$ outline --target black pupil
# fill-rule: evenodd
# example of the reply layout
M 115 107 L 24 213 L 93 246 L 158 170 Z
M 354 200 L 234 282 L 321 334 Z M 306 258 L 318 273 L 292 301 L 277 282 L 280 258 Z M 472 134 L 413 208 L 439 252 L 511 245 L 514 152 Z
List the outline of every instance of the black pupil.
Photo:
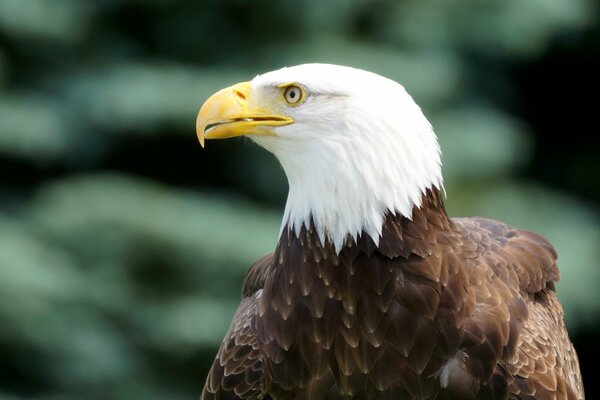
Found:
M 293 100 L 296 96 L 296 94 L 295 90 L 292 89 L 290 92 L 290 96 Z

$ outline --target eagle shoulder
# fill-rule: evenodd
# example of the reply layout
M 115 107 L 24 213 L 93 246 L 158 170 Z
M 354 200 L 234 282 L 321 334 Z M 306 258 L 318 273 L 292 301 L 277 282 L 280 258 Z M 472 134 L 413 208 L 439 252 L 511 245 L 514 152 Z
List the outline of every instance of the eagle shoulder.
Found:
M 461 248 L 462 257 L 468 260 L 473 259 L 476 263 L 484 265 L 494 272 L 495 276 L 508 285 L 516 288 L 527 297 L 534 296 L 546 289 L 555 291 L 555 284 L 560 278 L 559 271 L 556 264 L 557 253 L 551 243 L 541 236 L 533 232 L 517 229 L 507 224 L 491 219 L 479 217 L 471 218 L 452 218 L 453 222 L 462 230 L 463 244 Z
M 265 397 L 263 385 L 263 364 L 259 348 L 255 322 L 258 300 L 265 281 L 269 275 L 272 267 L 273 253 L 269 253 L 257 260 L 247 271 L 243 282 L 242 299 L 210 370 L 200 400 L 225 399 L 268 399 L 271 397 Z
M 265 282 L 272 272 L 273 268 L 273 259 L 274 253 L 272 252 L 261 257 L 250 266 L 245 275 L 242 287 L 242 297 L 244 298 L 252 295 L 259 290 L 263 288 Z
M 507 224 L 490 219 L 477 217 L 453 219 L 460 232 L 461 242 L 459 250 L 467 268 L 472 311 L 466 319 L 462 346 L 467 355 L 465 363 L 468 371 L 482 384 L 480 395 L 488 391 L 495 394 L 500 387 L 502 392 L 507 391 L 511 399 L 551 399 L 579 400 L 584 398 L 577 357 L 564 325 L 562 308 L 555 294 L 555 284 L 559 279 L 559 271 L 556 263 L 557 254 L 554 248 L 546 239 L 535 233 L 514 228 Z

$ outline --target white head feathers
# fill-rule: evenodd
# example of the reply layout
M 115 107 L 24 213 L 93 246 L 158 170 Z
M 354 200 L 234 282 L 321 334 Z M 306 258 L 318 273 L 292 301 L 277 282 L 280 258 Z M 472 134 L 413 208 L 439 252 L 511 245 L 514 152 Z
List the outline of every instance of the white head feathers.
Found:
M 328 64 L 306 64 L 275 71 L 258 76 L 251 82 L 252 91 L 272 90 L 282 84 L 295 83 L 306 91 L 306 100 L 297 106 L 291 106 L 284 112 L 295 120 L 293 124 L 275 128 L 276 136 L 249 136 L 276 156 L 285 170 L 290 186 L 282 227 L 288 226 L 298 233 L 303 224 L 308 226 L 312 219 L 322 243 L 327 235 L 339 252 L 348 234 L 355 238 L 364 230 L 378 244 L 385 215 L 389 213 L 411 217 L 413 206 L 420 206 L 422 195 L 430 187 L 442 188 L 440 149 L 431 125 L 411 97 L 399 83 L 366 71 Z

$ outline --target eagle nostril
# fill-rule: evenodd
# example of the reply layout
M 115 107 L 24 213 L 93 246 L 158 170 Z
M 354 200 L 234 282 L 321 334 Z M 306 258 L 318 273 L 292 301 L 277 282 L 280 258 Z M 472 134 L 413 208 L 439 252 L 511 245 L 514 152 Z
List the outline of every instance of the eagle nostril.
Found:
M 246 96 L 242 92 L 238 90 L 234 90 L 234 94 L 238 99 L 239 100 L 245 101 L 246 100 Z

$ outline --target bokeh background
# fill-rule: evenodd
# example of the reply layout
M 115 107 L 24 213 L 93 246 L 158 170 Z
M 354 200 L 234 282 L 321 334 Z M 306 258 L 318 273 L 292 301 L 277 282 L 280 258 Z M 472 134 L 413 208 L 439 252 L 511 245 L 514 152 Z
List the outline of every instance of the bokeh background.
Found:
M 597 146 L 600 55 L 599 3 L 591 0 L 482 0 L 478 1 L 310 0 L 0 0 L 0 399 L 195 399 L 237 304 L 243 273 L 252 261 L 275 247 L 287 187 L 285 177 L 274 158 L 246 140 L 212 141 L 201 151 L 195 136 L 195 115 L 202 101 L 219 88 L 283 66 L 306 62 L 334 62 L 368 69 L 402 82 L 431 119 L 443 148 L 448 211 L 455 216 L 486 215 L 541 233 L 556 245 L 563 277 L 558 287 L 570 332 L 579 352 L 589 398 L 599 397 L 594 383 L 600 316 L 600 218 L 600 165 Z

